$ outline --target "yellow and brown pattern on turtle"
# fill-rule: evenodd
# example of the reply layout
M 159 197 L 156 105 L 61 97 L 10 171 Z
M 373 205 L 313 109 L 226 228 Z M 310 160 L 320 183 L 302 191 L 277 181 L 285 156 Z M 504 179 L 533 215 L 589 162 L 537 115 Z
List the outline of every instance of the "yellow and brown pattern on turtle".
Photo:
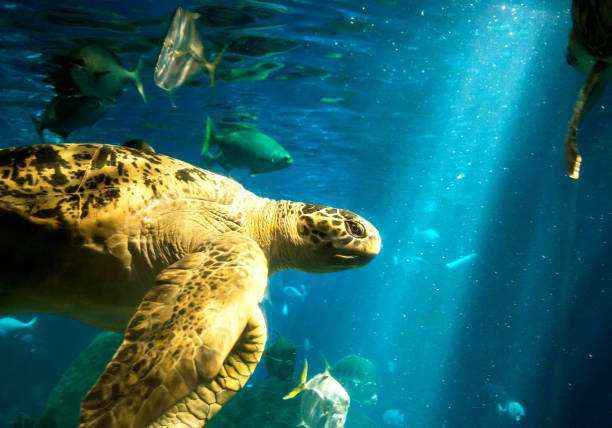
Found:
M 266 291 L 268 275 L 287 268 L 315 272 L 335 271 L 364 265 L 379 253 L 381 242 L 378 232 L 369 222 L 351 212 L 317 205 L 259 198 L 233 180 L 153 152 L 109 145 L 71 144 L 30 146 L 0 150 L 0 312 L 38 311 L 63 314 L 102 328 L 125 331 L 124 341 L 100 378 L 81 405 L 81 427 L 203 427 L 246 382 L 260 359 L 266 340 L 266 323 L 259 305 Z

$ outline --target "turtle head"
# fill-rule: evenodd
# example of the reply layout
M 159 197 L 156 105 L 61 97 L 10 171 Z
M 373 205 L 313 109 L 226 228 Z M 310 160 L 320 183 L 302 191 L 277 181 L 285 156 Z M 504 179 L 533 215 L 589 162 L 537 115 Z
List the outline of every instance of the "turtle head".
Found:
M 368 263 L 379 253 L 381 246 L 381 238 L 376 228 L 366 220 L 352 212 L 345 210 L 307 203 L 298 203 L 296 209 L 295 222 L 294 227 L 297 234 L 295 240 L 295 256 L 292 264 L 297 268 L 311 272 L 332 272 L 362 266 Z

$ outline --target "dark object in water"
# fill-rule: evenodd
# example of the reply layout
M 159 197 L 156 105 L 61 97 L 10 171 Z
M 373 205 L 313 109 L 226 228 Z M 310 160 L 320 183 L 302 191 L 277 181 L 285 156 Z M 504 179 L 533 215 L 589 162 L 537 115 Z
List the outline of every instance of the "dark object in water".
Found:
M 28 415 L 22 412 L 20 412 L 14 416 L 13 420 L 9 421 L 7 428 L 35 428 L 35 424 L 33 419 Z
M 289 39 L 269 37 L 253 35 L 242 35 L 231 42 L 227 48 L 228 52 L 255 57 L 284 53 L 300 46 L 299 42 Z
M 239 9 L 218 5 L 205 5 L 197 8 L 193 11 L 200 15 L 200 19 L 203 24 L 208 27 L 239 27 L 243 28 L 255 22 L 255 18 Z
M 571 178 L 578 179 L 582 160 L 577 141 L 578 130 L 585 116 L 602 94 L 609 78 L 610 70 L 610 60 L 612 56 L 612 0 L 574 0 L 572 4 L 572 18 L 573 26 L 570 34 L 567 52 L 567 62 L 587 74 L 587 78 L 578 95 L 571 118 L 568 123 L 565 140 L 565 167 L 567 175 Z
M 39 119 L 32 117 L 34 123 L 41 142 L 44 142 L 43 129 L 48 129 L 64 138 L 68 137 L 75 130 L 81 128 L 94 125 L 107 111 L 113 104 L 111 101 L 97 98 L 80 96 L 67 97 L 55 96 L 47 105 L 42 115 Z
M 272 377 L 276 377 L 282 380 L 286 381 L 291 379 L 294 371 L 294 367 L 297 353 L 295 345 L 286 338 L 282 336 L 279 336 L 268 348 L 265 352 L 263 358 L 268 375 Z
M 374 364 L 369 360 L 357 355 L 351 354 L 338 361 L 331 371 L 336 378 L 347 390 L 352 399 L 363 404 L 370 405 L 376 404 L 378 398 L 377 393 L 376 370 Z
M 123 144 L 124 147 L 126 147 L 144 151 L 145 152 L 151 153 L 155 153 L 155 150 L 147 143 L 144 140 L 140 139 L 131 139 Z

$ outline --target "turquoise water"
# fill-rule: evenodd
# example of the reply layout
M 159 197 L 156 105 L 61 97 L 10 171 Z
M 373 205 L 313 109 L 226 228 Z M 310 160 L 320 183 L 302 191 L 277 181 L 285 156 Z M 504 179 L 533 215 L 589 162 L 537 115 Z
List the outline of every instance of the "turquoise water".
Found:
M 263 303 L 269 328 L 299 344 L 298 361 L 307 356 L 318 370 L 322 367 L 320 354 L 333 362 L 351 353 L 371 359 L 377 368 L 378 403 L 361 408 L 382 428 L 384 411 L 398 408 L 409 427 L 612 427 L 610 380 L 612 317 L 610 249 L 612 234 L 608 140 L 612 133 L 607 92 L 586 120 L 581 136 L 584 161 L 581 180 L 573 181 L 563 175 L 563 140 L 567 121 L 585 75 L 565 63 L 571 4 L 566 1 L 503 2 L 286 0 L 275 4 L 243 1 L 217 3 L 244 12 L 241 19 L 219 22 L 211 12 L 201 30 L 209 56 L 245 34 L 275 38 L 274 43 L 257 40 L 250 49 L 229 48 L 219 67 L 217 83 L 213 89 L 201 72 L 170 96 L 153 83 L 153 67 L 176 2 L 73 2 L 18 1 L 0 3 L 0 112 L 2 148 L 39 142 L 29 115 L 41 113 L 54 91 L 45 79 L 50 55 L 93 40 L 113 49 L 130 70 L 143 57 L 146 104 L 129 84 L 115 104 L 94 126 L 77 129 L 67 140 L 120 144 L 132 138 L 143 138 L 159 152 L 204 167 L 200 154 L 207 115 L 217 123 L 240 117 L 283 144 L 295 161 L 289 168 L 252 177 L 247 171 L 232 170 L 231 176 L 253 192 L 266 197 L 308 201 L 351 209 L 372 221 L 382 234 L 383 251 L 371 264 L 357 270 L 321 275 L 286 272 L 270 278 L 270 301 Z M 40 316 L 31 341 L 0 336 L 0 412 L 8 421 L 17 410 L 39 415 L 49 392 L 64 369 L 98 331 L 66 319 L 46 314 Z M 278 63 L 279 68 L 262 81 L 224 81 L 231 69 L 261 63 Z M 510 400 L 521 402 L 527 414 L 517 423 L 498 410 L 497 404 Z M 282 288 L 305 285 L 305 299 L 290 299 Z M 194 10 L 204 2 L 185 2 L 180 5 Z M 59 138 L 46 130 L 47 143 Z M 466 255 L 465 264 L 451 264 Z

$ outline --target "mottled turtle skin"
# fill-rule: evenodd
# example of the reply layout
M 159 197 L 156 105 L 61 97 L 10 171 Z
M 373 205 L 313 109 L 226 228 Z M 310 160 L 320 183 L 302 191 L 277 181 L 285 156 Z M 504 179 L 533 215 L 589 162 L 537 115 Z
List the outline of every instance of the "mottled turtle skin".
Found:
M 62 314 L 102 328 L 125 332 L 124 341 L 81 407 L 81 427 L 203 427 L 246 382 L 262 355 L 266 338 L 266 325 L 259 304 L 264 295 L 269 274 L 284 269 L 299 269 L 312 272 L 335 271 L 364 265 L 379 252 L 381 243 L 378 232 L 369 222 L 351 212 L 312 204 L 258 198 L 235 181 L 166 156 L 132 148 L 94 144 L 68 144 L 64 145 L 36 145 L 0 150 L 0 313 L 32 311 Z

